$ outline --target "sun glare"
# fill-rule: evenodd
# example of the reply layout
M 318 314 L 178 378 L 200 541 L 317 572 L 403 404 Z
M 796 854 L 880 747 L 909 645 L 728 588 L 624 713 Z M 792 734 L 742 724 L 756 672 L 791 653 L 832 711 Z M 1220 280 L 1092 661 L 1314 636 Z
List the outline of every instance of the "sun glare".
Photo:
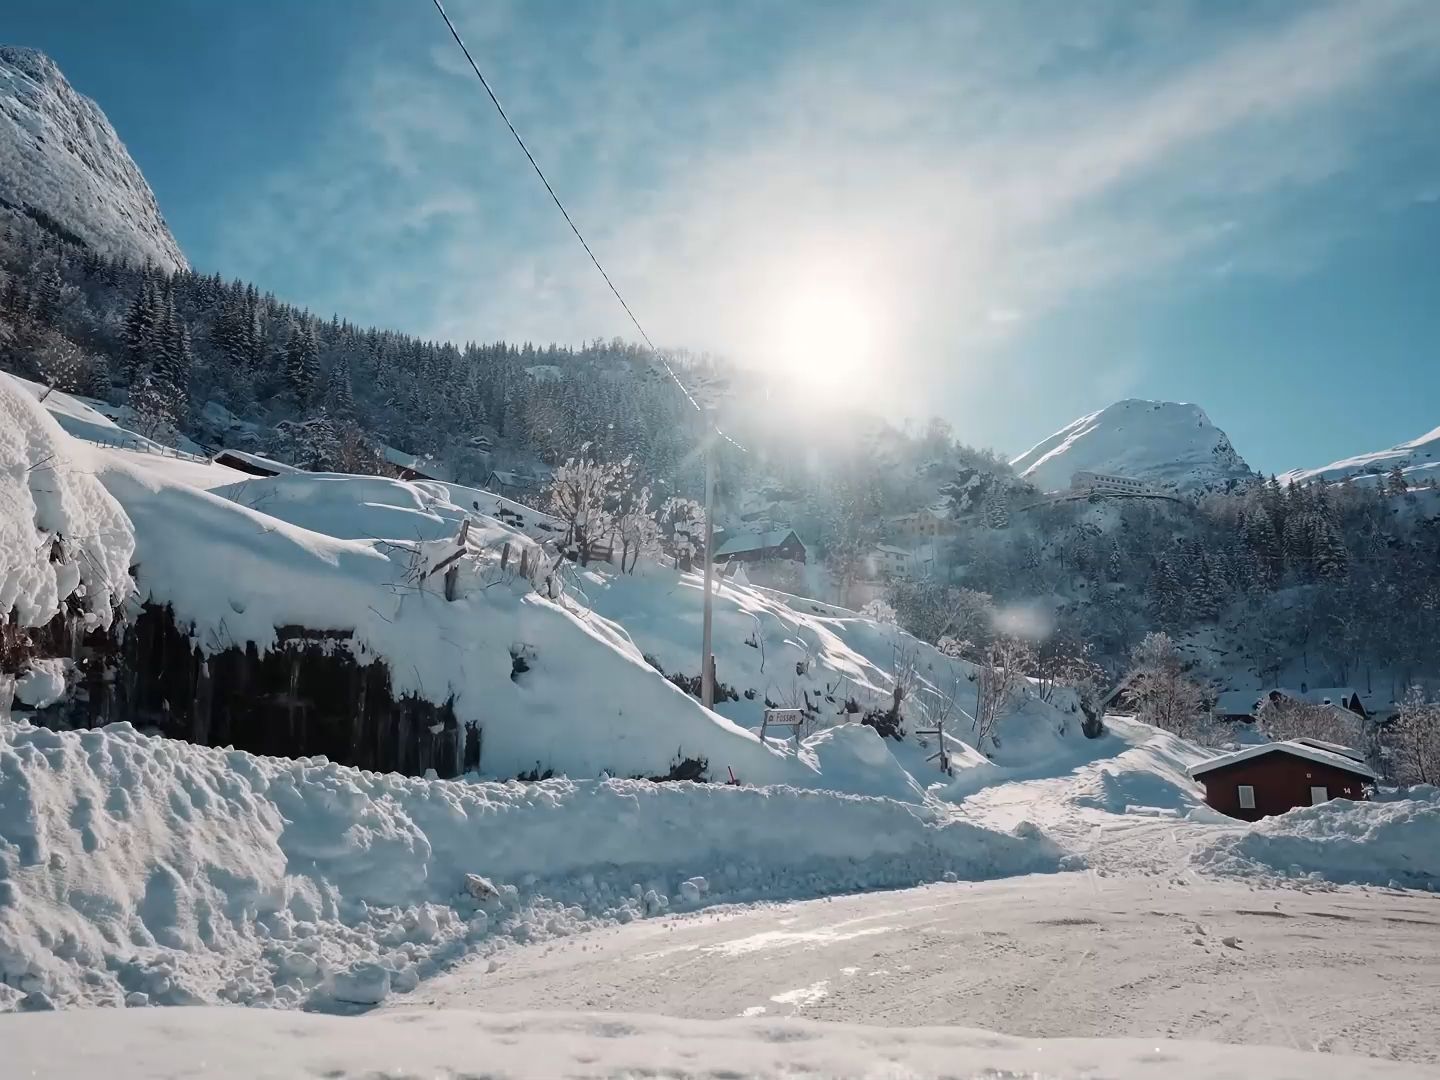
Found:
M 859 290 L 837 283 L 815 282 L 801 286 L 795 294 L 781 301 L 774 351 L 777 371 L 797 383 L 801 390 L 833 400 L 860 394 L 874 373 L 875 329 L 873 314 L 865 296 Z

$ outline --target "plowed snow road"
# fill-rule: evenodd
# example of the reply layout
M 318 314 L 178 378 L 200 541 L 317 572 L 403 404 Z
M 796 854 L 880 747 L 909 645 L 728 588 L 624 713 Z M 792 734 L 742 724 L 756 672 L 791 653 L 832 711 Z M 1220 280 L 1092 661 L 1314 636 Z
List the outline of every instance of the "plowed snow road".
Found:
M 1196 880 L 1184 885 L 1161 879 L 1072 873 L 955 884 L 651 920 L 510 952 L 493 972 L 483 960 L 428 981 L 394 1007 L 475 1007 L 496 1011 L 547 1009 L 618 1011 L 698 1018 L 768 1015 L 906 1026 L 960 1024 L 1031 1036 L 1167 1036 L 1348 1052 L 1413 1061 L 1440 1062 L 1440 897 L 1422 893 L 1346 888 L 1329 892 L 1252 888 L 1243 883 Z

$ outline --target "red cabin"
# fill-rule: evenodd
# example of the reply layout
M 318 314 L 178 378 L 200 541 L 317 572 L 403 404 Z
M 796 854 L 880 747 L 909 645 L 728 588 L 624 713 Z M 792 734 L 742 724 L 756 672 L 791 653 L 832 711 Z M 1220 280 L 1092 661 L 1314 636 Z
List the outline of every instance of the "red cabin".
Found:
M 1216 757 L 1190 768 L 1190 775 L 1206 787 L 1206 802 L 1214 809 L 1231 817 L 1252 821 L 1303 806 L 1316 805 L 1336 798 L 1365 799 L 1378 777 L 1364 762 L 1360 753 L 1350 748 L 1318 740 L 1300 739 L 1254 746 Z

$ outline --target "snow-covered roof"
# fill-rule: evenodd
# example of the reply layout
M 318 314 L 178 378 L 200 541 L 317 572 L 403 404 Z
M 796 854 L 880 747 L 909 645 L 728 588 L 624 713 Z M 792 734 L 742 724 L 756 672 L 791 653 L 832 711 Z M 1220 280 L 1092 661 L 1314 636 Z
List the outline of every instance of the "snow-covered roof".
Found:
M 440 480 L 448 479 L 448 472 L 441 463 L 431 458 L 418 457 L 382 443 L 377 443 L 376 448 L 382 458 L 388 463 L 402 469 L 407 469 L 430 478 Z
M 910 557 L 912 552 L 908 549 L 894 545 L 881 543 L 876 545 L 876 550 L 882 552 L 898 556 Z
M 1373 780 L 1379 779 L 1368 766 L 1350 755 L 1358 752 L 1349 749 L 1347 755 L 1320 748 L 1326 744 L 1316 745 L 1317 740 L 1290 740 L 1256 745 L 1212 758 L 1190 767 L 1190 776 L 1197 777 L 1248 760 L 1274 753 L 1283 753 L 1364 776 Z
M 1287 690 L 1282 690 L 1282 692 L 1310 703 L 1316 704 L 1333 703 L 1339 705 L 1361 696 L 1358 690 L 1352 687 L 1326 687 L 1310 689 L 1300 694 Z
M 921 508 L 890 516 L 886 520 L 895 523 L 899 523 L 926 516 L 932 517 L 939 520 L 948 520 L 950 516 L 950 507 L 941 501 Z
M 1362 752 L 1354 748 L 1323 740 L 1305 737 L 1301 737 L 1293 741 L 1358 761 L 1363 762 L 1364 756 Z
M 1236 716 L 1253 715 L 1261 703 L 1272 694 L 1278 694 L 1298 702 L 1318 705 L 1331 704 L 1340 708 L 1348 708 L 1348 702 L 1361 695 L 1352 687 L 1315 688 L 1304 691 L 1285 687 L 1268 687 L 1259 689 L 1225 691 L 1216 696 L 1216 710 L 1219 714 Z
M 493 470 L 487 480 L 493 480 L 503 485 L 513 487 L 536 487 L 540 482 L 539 478 L 530 475 L 512 471 L 500 470 Z
M 264 470 L 271 475 L 285 475 L 298 473 L 302 471 L 294 466 L 287 464 L 256 454 L 231 448 L 226 448 L 221 450 L 212 457 L 212 461 L 221 464 L 226 464 L 222 459 L 227 457 L 241 461 L 257 469 Z
M 791 536 L 795 534 L 791 528 L 760 533 L 738 534 L 728 540 L 716 550 L 716 555 L 719 556 L 779 547 Z M 796 536 L 796 541 L 803 548 L 805 544 Z
M 1266 691 L 1258 689 L 1252 690 L 1234 690 L 1221 692 L 1216 698 L 1216 712 L 1222 715 L 1233 716 L 1246 716 L 1253 715 L 1257 709 L 1260 701 L 1264 698 Z

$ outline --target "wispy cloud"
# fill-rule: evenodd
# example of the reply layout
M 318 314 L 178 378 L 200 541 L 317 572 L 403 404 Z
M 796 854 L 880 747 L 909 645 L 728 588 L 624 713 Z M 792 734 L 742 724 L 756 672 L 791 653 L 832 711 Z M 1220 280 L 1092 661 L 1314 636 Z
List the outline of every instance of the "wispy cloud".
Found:
M 864 296 L 877 344 L 892 359 L 866 393 L 889 393 L 964 360 L 1094 291 L 1163 274 L 1292 271 L 1326 257 L 1325 227 L 1275 235 L 1266 229 L 1288 192 L 1319 187 L 1363 163 L 1373 119 L 1388 94 L 1434 76 L 1440 48 L 1440 5 L 1421 0 L 1262 5 L 1242 18 L 1220 19 L 1209 4 L 883 4 L 841 14 L 831 5 L 588 5 L 567 9 L 575 22 L 540 34 L 531 9 L 484 4 L 454 12 L 511 112 L 656 339 L 773 363 L 788 298 L 819 281 L 839 297 Z M 349 85 L 350 110 L 315 148 L 235 218 L 236 259 L 263 279 L 267 261 L 309 267 L 318 304 L 450 337 L 579 340 L 629 331 L 453 49 L 431 40 L 359 58 Z

